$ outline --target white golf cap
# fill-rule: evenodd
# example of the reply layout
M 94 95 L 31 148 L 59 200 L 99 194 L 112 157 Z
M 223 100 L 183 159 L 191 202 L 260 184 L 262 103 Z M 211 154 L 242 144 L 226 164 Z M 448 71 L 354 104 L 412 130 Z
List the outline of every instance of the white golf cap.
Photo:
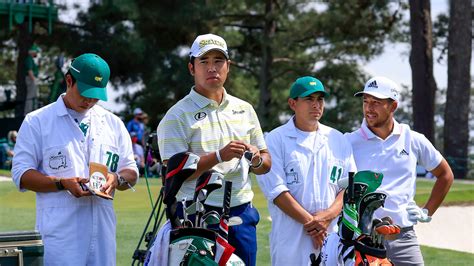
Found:
M 354 96 L 361 96 L 364 94 L 368 94 L 380 99 L 386 99 L 390 98 L 399 103 L 399 98 L 400 90 L 399 86 L 393 81 L 384 77 L 378 76 L 370 79 L 365 83 L 364 90 L 356 93 L 355 92 Z
M 191 57 L 200 57 L 208 52 L 212 50 L 219 50 L 224 54 L 227 59 L 229 59 L 228 51 L 226 42 L 222 37 L 212 34 L 206 34 L 204 35 L 199 35 L 192 44 L 191 49 L 189 55 Z

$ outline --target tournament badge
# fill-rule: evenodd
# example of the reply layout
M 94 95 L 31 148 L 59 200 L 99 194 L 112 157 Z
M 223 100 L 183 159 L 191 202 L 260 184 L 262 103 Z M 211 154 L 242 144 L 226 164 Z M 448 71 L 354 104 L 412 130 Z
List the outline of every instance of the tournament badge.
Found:
M 99 163 L 91 162 L 90 161 L 89 168 L 89 172 L 90 174 L 89 181 L 86 185 L 87 188 L 93 195 L 101 197 L 105 199 L 113 200 L 113 197 L 101 191 L 102 187 L 106 184 L 107 180 L 107 166 Z

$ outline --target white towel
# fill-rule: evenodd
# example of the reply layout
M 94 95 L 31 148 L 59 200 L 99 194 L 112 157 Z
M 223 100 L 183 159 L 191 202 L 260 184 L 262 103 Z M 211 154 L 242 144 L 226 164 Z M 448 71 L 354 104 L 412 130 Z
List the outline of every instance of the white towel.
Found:
M 172 228 L 169 220 L 167 220 L 165 224 L 161 227 L 156 236 L 150 249 L 147 253 L 147 256 L 144 265 L 155 266 L 168 266 L 168 256 L 170 240 L 170 232 Z

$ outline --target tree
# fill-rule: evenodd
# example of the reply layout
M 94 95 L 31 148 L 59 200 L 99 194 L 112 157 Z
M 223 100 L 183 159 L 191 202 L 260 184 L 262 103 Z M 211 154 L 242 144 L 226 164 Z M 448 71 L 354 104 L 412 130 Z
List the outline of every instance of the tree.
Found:
M 227 6 L 222 6 L 220 14 L 216 15 L 218 22 L 218 29 L 225 31 L 227 36 L 236 36 L 229 39 L 237 50 L 233 57 L 237 68 L 238 75 L 248 75 L 258 86 L 254 88 L 259 90 L 259 118 L 265 131 L 281 124 L 280 117 L 289 113 L 286 102 L 289 86 L 297 77 L 305 75 L 314 75 L 322 79 L 323 83 L 336 86 L 327 87 L 332 94 L 331 101 L 337 102 L 336 107 L 328 104 L 328 113 L 337 108 L 341 113 L 327 117 L 335 119 L 329 124 L 336 124 L 338 129 L 351 130 L 355 117 L 360 118 L 359 105 L 345 104 L 354 101 L 352 95 L 354 91 L 360 89 L 365 78 L 364 74 L 357 66 L 357 60 L 368 60 L 382 51 L 383 44 L 394 30 L 400 18 L 399 10 L 402 6 L 390 6 L 387 1 L 333 1 L 316 5 L 310 1 L 278 1 L 274 0 L 256 3 L 244 1 L 240 2 L 227 2 Z M 347 73 L 351 73 L 349 81 L 343 83 Z M 323 75 L 329 76 L 333 79 L 324 79 Z M 329 73 L 328 69 L 339 72 Z M 338 109 L 338 105 L 348 107 Z
M 457 1 L 451 0 L 450 5 L 448 44 L 448 86 L 445 113 L 444 140 L 444 150 L 445 156 L 450 164 L 456 178 L 466 178 L 468 169 L 469 125 L 469 111 L 471 84 L 471 76 L 470 67 L 472 52 L 472 7 L 470 1 Z
M 435 100 L 437 86 L 433 74 L 433 43 L 430 1 L 410 0 L 410 23 L 411 43 L 410 62 L 412 73 L 413 95 L 412 99 L 413 105 L 413 116 L 414 130 L 423 134 L 433 143 L 435 143 L 434 132 L 434 122 Z
M 26 99 L 26 83 L 25 78 L 26 74 L 25 63 L 24 63 L 28 55 L 28 51 L 34 41 L 32 33 L 29 33 L 27 20 L 19 26 L 18 40 L 17 38 L 18 54 L 17 66 L 16 77 L 16 83 L 17 91 L 16 98 L 15 117 L 21 117 L 25 115 L 24 111 Z
M 171 105 L 188 93 L 193 83 L 186 66 L 188 61 L 187 50 L 197 34 L 212 32 L 223 36 L 228 42 L 232 61 L 231 74 L 225 86 L 230 93 L 247 100 L 255 106 L 264 129 L 269 130 L 281 124 L 280 118 L 290 113 L 286 103 L 290 84 L 299 76 L 313 75 L 321 79 L 332 95 L 328 100 L 325 123 L 335 125 L 342 130 L 350 130 L 360 119 L 360 104 L 354 104 L 353 93 L 361 88 L 366 76 L 358 66 L 359 61 L 365 62 L 382 51 L 384 43 L 397 28 L 397 23 L 400 19 L 400 7 L 390 1 L 342 0 L 320 3 L 304 0 L 282 1 L 277 0 L 255 1 L 186 1 L 182 0 L 146 1 L 117 0 L 99 4 L 92 4 L 88 10 L 80 15 L 73 25 L 63 23 L 55 26 L 52 37 L 37 39 L 46 47 L 56 47 L 72 56 L 92 51 L 103 57 L 111 67 L 111 81 L 116 86 L 126 86 L 134 82 L 140 82 L 144 88 L 136 93 L 127 93 L 121 98 L 131 107 L 140 106 L 150 114 L 150 125 L 155 126 Z

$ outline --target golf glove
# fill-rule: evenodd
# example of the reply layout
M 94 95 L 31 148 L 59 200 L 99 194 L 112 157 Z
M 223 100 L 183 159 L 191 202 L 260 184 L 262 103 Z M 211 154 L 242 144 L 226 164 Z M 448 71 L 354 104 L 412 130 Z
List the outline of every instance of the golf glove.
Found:
M 409 220 L 415 223 L 418 221 L 424 223 L 430 222 L 432 218 L 432 217 L 428 215 L 428 210 L 424 208 L 423 209 L 419 207 L 414 203 L 410 203 L 407 207 L 408 217 Z

